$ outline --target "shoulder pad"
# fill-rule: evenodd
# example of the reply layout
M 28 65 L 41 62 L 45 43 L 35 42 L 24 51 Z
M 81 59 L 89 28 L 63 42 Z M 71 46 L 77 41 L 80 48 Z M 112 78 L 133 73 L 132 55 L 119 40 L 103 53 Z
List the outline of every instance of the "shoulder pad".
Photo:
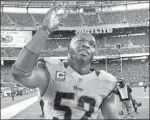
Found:
M 62 68 L 62 63 L 59 59 L 53 58 L 44 58 L 45 63 L 46 67 L 46 68 L 49 72 L 50 74 L 54 74 L 57 72 L 55 71 L 60 71 Z
M 99 81 L 100 79 L 101 84 L 104 84 L 102 85 L 109 89 L 112 90 L 113 90 L 117 82 L 117 81 L 116 77 L 109 73 L 105 71 L 101 70 L 101 72 L 99 76 Z

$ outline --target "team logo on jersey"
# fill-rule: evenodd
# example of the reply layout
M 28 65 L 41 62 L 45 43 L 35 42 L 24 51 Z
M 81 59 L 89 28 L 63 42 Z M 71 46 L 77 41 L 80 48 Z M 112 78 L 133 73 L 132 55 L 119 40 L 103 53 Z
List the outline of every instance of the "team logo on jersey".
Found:
M 58 81 L 62 82 L 66 80 L 65 79 L 66 73 L 61 71 L 56 71 L 56 75 L 55 79 Z
M 83 79 L 81 78 L 79 78 L 79 83 L 82 83 L 83 81 Z
M 76 85 L 74 85 L 73 88 L 75 91 L 81 91 L 79 92 L 83 91 L 83 89 Z
M 123 110 L 119 110 L 118 113 L 118 115 L 123 116 L 124 114 Z

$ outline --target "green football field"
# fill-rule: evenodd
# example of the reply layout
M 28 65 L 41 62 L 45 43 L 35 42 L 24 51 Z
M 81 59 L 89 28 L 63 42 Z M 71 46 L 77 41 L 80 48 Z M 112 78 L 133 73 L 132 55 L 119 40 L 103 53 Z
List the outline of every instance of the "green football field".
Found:
M 145 93 L 143 87 L 139 87 L 137 88 L 133 88 L 133 94 L 137 101 L 138 101 L 142 102 L 142 106 L 138 108 L 138 110 L 139 114 L 134 113 L 133 115 L 138 119 L 149 119 L 149 89 L 148 87 L 146 92 Z M 17 114 L 11 117 L 10 119 L 43 119 L 38 116 L 41 115 L 41 111 L 38 101 L 34 103 L 25 109 L 21 111 Z M 10 97 L 4 98 L 1 99 L 1 110 L 15 104 L 32 97 L 38 95 L 35 93 L 33 93 L 29 95 L 20 96 L 15 98 L 15 101 L 12 101 Z

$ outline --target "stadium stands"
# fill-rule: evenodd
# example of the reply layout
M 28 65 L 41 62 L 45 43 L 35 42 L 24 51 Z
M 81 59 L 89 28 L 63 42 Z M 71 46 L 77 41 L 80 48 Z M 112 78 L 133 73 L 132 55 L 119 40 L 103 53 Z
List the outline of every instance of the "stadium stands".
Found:
M 107 63 L 107 70 L 106 67 L 106 61 L 104 60 L 99 61 L 99 63 L 94 63 L 92 64 L 92 68 L 98 68 L 102 70 L 106 70 L 111 73 L 118 78 L 122 78 L 121 77 L 125 78 L 127 82 L 133 82 L 148 81 L 149 79 L 149 67 L 148 60 L 123 60 L 122 65 L 122 69 L 121 66 L 121 62 L 118 58 L 118 60 L 112 60 L 114 59 L 110 60 L 108 58 Z M 121 73 L 122 70 L 122 75 Z
M 98 15 L 96 13 L 94 14 L 89 14 L 85 15 L 87 14 L 82 14 L 83 20 L 84 25 L 89 26 L 95 26 L 99 25 Z
M 115 60 L 108 60 L 107 68 L 108 72 L 119 78 L 121 78 L 121 61 L 119 60 L 113 61 Z
M 34 19 L 37 24 L 41 24 L 45 16 L 45 14 L 32 14 L 32 15 Z
M 102 70 L 106 70 L 111 73 L 118 78 L 125 78 L 127 82 L 134 82 L 147 81 L 148 83 L 149 79 L 149 63 L 147 59 L 145 60 L 123 60 L 122 65 L 122 69 L 121 66 L 121 62 L 118 58 L 118 60 L 109 60 L 108 58 L 107 63 L 107 70 L 106 67 L 106 61 L 104 60 L 100 60 L 99 63 L 92 63 L 92 68 L 98 68 Z M 122 71 L 122 75 L 121 73 Z
M 134 10 L 126 11 L 126 16 L 125 14 L 128 23 L 133 24 L 139 24 L 143 22 L 147 22 L 146 21 L 149 17 L 149 9 L 141 9 L 139 10 Z
M 97 51 L 97 56 L 102 55 L 113 55 L 128 54 L 133 54 L 144 53 L 148 53 L 149 51 L 149 47 L 147 46 L 141 46 L 137 47 L 126 47 L 118 49 L 119 48 L 102 48 L 97 50 L 98 52 Z M 55 49 L 53 45 L 53 47 L 50 46 L 52 46 L 51 44 L 47 44 L 43 51 L 42 51 L 40 55 L 43 56 L 67 56 L 67 49 L 69 48 L 65 47 L 59 47 L 61 48 L 55 47 Z M 18 49 L 14 48 L 2 48 L 1 53 L 1 57 L 17 57 L 19 55 L 21 48 L 16 48 Z M 46 43 L 48 43 L 47 41 Z M 57 46 L 56 44 L 55 46 Z
M 128 61 L 123 61 L 122 72 L 123 78 L 127 78 L 127 81 L 129 82 L 133 82 L 148 81 L 149 79 L 149 65 L 147 60 L 144 61 L 140 60 L 126 60 Z
M 50 40 L 46 40 L 45 46 L 44 49 L 46 50 L 51 49 L 52 50 L 58 48 L 58 44 L 56 39 L 52 39 Z
M 135 47 L 129 48 L 131 47 L 128 47 L 120 49 L 122 55 L 123 54 L 133 54 L 140 53 L 144 53 L 143 47 Z M 144 46 L 144 48 L 145 48 L 145 47 Z
M 144 47 L 134 47 L 132 48 L 123 48 L 119 49 L 115 48 L 111 49 L 106 48 L 100 49 L 99 48 L 97 56 L 102 55 L 113 55 L 128 54 L 135 54 L 148 52 L 149 48 L 150 47 L 145 47 L 143 48 L 145 49 L 141 49 Z M 62 51 L 63 50 L 59 50 L 55 51 L 57 50 L 50 51 L 44 50 L 46 51 L 42 51 L 42 54 L 46 54 L 44 56 L 48 55 L 49 56 L 67 56 L 67 50 L 66 52 L 67 48 L 66 48 Z
M 26 14 L 12 13 L 8 13 L 9 16 L 12 21 L 18 25 L 16 26 L 23 27 L 34 27 L 35 25 L 35 24 L 31 16 L 31 14 Z
M 44 1 L 30 1 L 30 6 L 36 7 L 34 6 L 39 7 L 48 7 L 52 6 L 52 5 L 51 1 L 47 1 L 49 0 L 42 2 Z
M 69 14 L 68 14 L 67 18 L 62 22 L 63 26 L 68 27 L 73 27 L 82 26 L 83 24 L 83 22 L 80 14 L 78 13 L 75 14 L 71 13 Z
M 132 41 L 134 45 L 140 45 L 149 46 L 149 35 L 147 33 L 146 35 L 142 35 L 138 36 L 140 35 L 136 36 L 133 36 L 129 37 L 129 41 L 131 38 L 131 42 Z
M 104 12 L 100 13 L 100 17 L 104 25 L 105 24 L 121 24 L 123 21 L 125 16 L 124 15 L 124 11 L 118 11 L 116 12 Z
M 120 24 L 126 21 L 127 22 L 130 24 L 139 24 L 145 22 L 149 19 L 149 9 L 142 9 L 138 10 L 130 10 L 124 11 L 108 12 L 94 13 L 96 14 L 90 13 L 87 14 L 83 13 L 69 13 L 65 20 L 63 21 L 62 22 L 62 26 L 67 27 L 84 26 L 82 25 L 90 26 L 94 26 L 101 25 L 101 23 L 106 24 Z M 14 23 L 18 25 L 20 27 L 35 27 L 36 24 L 41 24 L 43 19 L 45 15 L 46 14 L 31 14 L 13 13 L 3 13 L 2 16 L 2 20 L 1 22 L 3 26 L 8 26 L 8 23 L 13 22 L 10 24 Z
M 109 45 L 114 45 L 121 44 L 122 47 L 127 46 L 130 44 L 133 44 L 133 46 L 136 45 L 134 46 L 139 45 L 141 46 L 144 45 L 146 46 L 149 45 L 149 35 L 147 34 L 145 35 L 138 35 L 130 36 L 116 37 L 108 36 L 106 40 L 105 38 L 105 43 Z
M 56 57 L 67 56 L 67 51 L 66 50 L 62 51 L 61 49 L 61 51 L 57 50 L 58 51 L 50 50 L 44 50 L 46 51 L 41 51 L 40 57 L 50 57 L 51 56 Z
M 10 26 L 11 24 L 11 20 L 10 20 L 8 15 L 5 13 L 1 13 L 1 25 L 4 26 Z
M 130 24 L 139 24 L 143 22 L 147 22 L 145 21 L 148 20 L 149 16 L 148 18 L 149 14 L 149 9 L 141 9 L 139 10 L 130 10 L 124 11 L 108 12 L 104 12 L 100 13 L 101 20 L 102 20 L 104 24 L 119 24 L 125 22 L 125 21 L 129 23 Z
M 114 48 L 112 49 L 106 48 L 102 48 L 104 49 L 99 49 L 98 51 L 98 55 L 119 55 L 120 54 L 119 50 Z
M 2 79 L 1 83 L 2 82 L 6 81 L 4 82 L 9 81 L 12 79 L 9 79 L 9 77 L 7 77 L 8 73 L 10 72 L 11 66 L 12 65 L 3 65 L 5 66 L 1 66 L 1 81 Z
M 126 79 L 128 83 L 129 82 L 149 81 L 147 80 L 149 80 L 149 64 L 148 60 L 123 60 L 122 65 L 122 77 Z M 111 73 L 115 76 L 119 78 L 121 77 L 121 61 L 119 60 L 113 61 L 115 60 L 107 60 L 107 70 L 106 67 L 106 60 L 101 60 L 97 63 L 93 63 L 91 64 L 91 68 L 95 69 L 96 68 L 107 71 Z M 9 82 L 14 82 L 13 78 L 9 72 L 10 72 L 11 66 L 12 65 L 3 65 L 5 66 L 1 66 L 1 80 Z M 53 53 L 51 54 L 43 54 L 43 57 L 47 57 L 52 55 Z M 59 52 L 56 54 L 57 56 L 62 55 L 62 51 L 60 54 Z M 49 53 L 51 52 L 46 52 Z
M 125 0 L 121 0 L 123 1 L 111 1 L 112 4 L 116 5 L 125 4 L 126 2 Z M 127 3 L 128 2 L 129 2 L 128 0 Z

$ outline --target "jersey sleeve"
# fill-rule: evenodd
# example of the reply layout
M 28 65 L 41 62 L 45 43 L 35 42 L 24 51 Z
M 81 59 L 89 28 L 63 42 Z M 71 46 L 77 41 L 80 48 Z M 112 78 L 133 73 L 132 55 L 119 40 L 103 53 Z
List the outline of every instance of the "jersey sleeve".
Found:
M 56 72 L 61 70 L 62 66 L 62 62 L 59 60 L 58 59 L 45 57 L 45 58 L 42 59 L 42 63 L 39 63 L 39 66 L 44 66 L 47 72 L 46 73 L 48 72 L 49 76 L 49 82 L 47 88 L 47 90 L 46 90 L 44 95 L 42 95 L 42 99 L 47 100 L 48 97 L 49 99 L 49 96 L 53 95 L 54 86 L 53 88 L 54 84 L 56 75 Z
M 116 77 L 109 73 L 104 71 L 101 71 L 102 77 L 102 81 L 104 86 L 109 89 L 112 90 L 115 88 L 117 81 Z
M 59 60 L 55 58 L 44 58 L 45 63 L 46 67 L 46 68 L 50 74 L 51 76 L 55 76 L 53 75 L 57 72 L 55 71 L 59 71 L 61 68 L 62 62 Z
M 107 95 L 106 96 L 111 92 L 117 92 L 117 86 L 116 88 L 117 82 L 117 81 L 116 77 L 109 73 L 105 71 L 101 70 L 101 72 L 99 78 L 99 79 L 101 83 L 107 90 Z

